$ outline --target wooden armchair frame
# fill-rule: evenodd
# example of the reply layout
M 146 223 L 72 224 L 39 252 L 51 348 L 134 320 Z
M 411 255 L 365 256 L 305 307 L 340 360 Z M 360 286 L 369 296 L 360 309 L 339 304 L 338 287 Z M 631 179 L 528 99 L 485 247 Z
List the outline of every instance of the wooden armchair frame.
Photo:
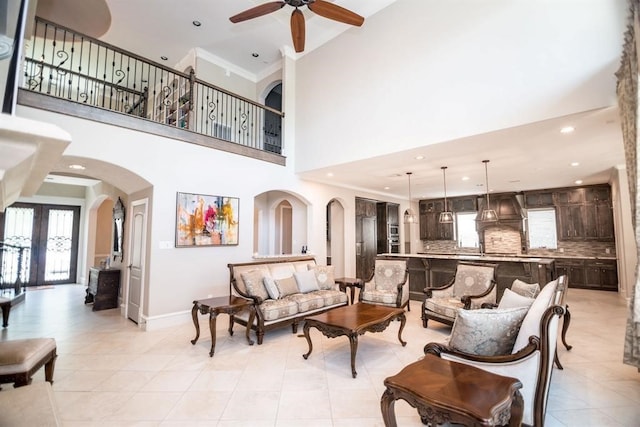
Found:
M 391 257 L 379 257 L 375 260 L 396 261 L 405 261 L 405 270 L 403 280 L 397 284 L 397 293 L 395 307 L 400 308 L 407 307 L 407 310 L 410 311 L 409 298 L 403 303 L 404 289 L 406 284 L 409 277 L 408 260 L 403 258 Z M 368 278 L 364 281 L 359 293 L 358 302 L 366 302 L 376 304 L 373 302 L 363 300 L 363 295 L 366 288 L 368 284 L 372 283 L 374 279 L 376 266 L 374 265 L 370 272 Z M 408 295 L 408 288 L 407 293 Z
M 422 312 L 421 316 L 424 328 L 427 328 L 428 320 L 431 319 L 449 325 L 453 325 L 455 318 L 451 318 L 437 314 L 427 310 L 426 305 L 426 301 L 434 297 L 433 292 L 443 291 L 450 288 L 454 285 L 456 276 L 455 275 L 444 285 L 440 287 L 433 287 L 424 289 L 425 298 L 422 305 Z M 498 266 L 497 264 L 468 262 L 464 261 L 460 261 L 458 265 L 476 266 L 483 267 L 493 267 L 493 275 L 489 286 L 484 293 L 473 295 L 464 295 L 459 297 L 464 309 L 471 309 L 473 300 L 480 300 L 489 295 L 493 292 L 497 285 L 495 278 L 495 271 Z

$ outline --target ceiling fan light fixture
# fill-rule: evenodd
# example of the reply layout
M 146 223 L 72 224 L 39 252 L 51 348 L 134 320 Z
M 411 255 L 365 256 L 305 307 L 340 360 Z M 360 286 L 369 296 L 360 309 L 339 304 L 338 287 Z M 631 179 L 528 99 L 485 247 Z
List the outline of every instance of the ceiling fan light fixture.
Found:
M 408 176 L 409 198 L 409 207 L 404 213 L 404 222 L 405 224 L 409 224 L 416 223 L 417 221 L 417 217 L 416 215 L 411 208 L 411 178 L 412 172 L 406 172 L 407 177 Z
M 489 160 L 482 160 L 485 165 L 485 173 L 486 195 L 486 204 L 485 208 L 481 213 L 480 222 L 493 222 L 498 221 L 498 217 L 496 211 L 491 208 L 489 197 L 488 172 L 488 166 Z
M 446 172 L 447 166 L 442 166 L 441 168 L 443 173 L 444 201 L 444 211 L 440 213 L 439 218 L 439 223 L 448 224 L 453 222 L 453 213 L 448 210 L 447 198 L 446 187 Z

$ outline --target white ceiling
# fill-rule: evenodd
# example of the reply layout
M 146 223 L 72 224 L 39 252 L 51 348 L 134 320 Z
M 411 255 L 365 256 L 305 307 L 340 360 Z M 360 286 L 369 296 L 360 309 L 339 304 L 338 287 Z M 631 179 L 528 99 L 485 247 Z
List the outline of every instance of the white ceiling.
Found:
M 625 164 L 618 113 L 615 103 L 615 81 L 610 70 L 616 68 L 609 58 L 619 58 L 624 29 L 626 5 L 624 0 L 588 0 L 578 3 L 564 0 L 563 7 L 588 8 L 590 4 L 611 1 L 615 22 L 606 29 L 612 33 L 601 35 L 621 42 L 610 46 L 610 55 L 602 65 L 603 74 L 589 75 L 574 66 L 575 82 L 587 99 L 591 90 L 600 91 L 604 83 L 609 89 L 611 103 L 601 108 L 504 130 L 478 135 L 302 173 L 301 178 L 353 188 L 372 193 L 404 198 L 408 195 L 407 171 L 412 171 L 412 197 L 419 198 L 442 196 L 442 166 L 447 166 L 447 189 L 450 196 L 484 192 L 484 167 L 480 160 L 489 158 L 489 183 L 492 191 L 513 191 L 574 185 L 579 178 L 586 184 L 608 182 L 613 168 Z M 314 50 L 346 31 L 358 32 L 367 26 L 367 19 L 383 20 L 387 15 L 384 9 L 396 2 L 410 2 L 416 14 L 427 14 L 436 2 L 428 0 L 335 0 L 336 3 L 365 17 L 363 28 L 352 27 L 318 16 L 303 8 L 306 19 L 306 51 L 298 55 L 293 53 L 289 24 L 292 8 L 288 6 L 268 15 L 236 24 L 229 22 L 228 17 L 270 0 L 157 0 L 151 1 L 105 0 L 111 13 L 111 27 L 101 39 L 137 54 L 171 66 L 185 57 L 191 49 L 200 48 L 219 60 L 220 65 L 235 67 L 258 80 L 279 68 L 283 50 L 295 57 L 312 54 Z M 438 7 L 451 7 L 453 20 L 458 9 L 471 0 L 439 0 Z M 519 1 L 483 0 L 494 5 L 504 3 L 504 7 L 519 7 Z M 577 128 L 573 134 L 560 134 L 560 128 L 569 124 Z M 394 28 L 399 23 L 389 20 L 389 37 L 394 37 Z M 567 22 L 564 31 L 573 31 L 571 22 Z M 193 26 L 194 19 L 202 23 L 200 27 Z M 579 166 L 569 166 L 573 162 L 578 162 Z M 543 7 L 553 8 L 550 2 Z

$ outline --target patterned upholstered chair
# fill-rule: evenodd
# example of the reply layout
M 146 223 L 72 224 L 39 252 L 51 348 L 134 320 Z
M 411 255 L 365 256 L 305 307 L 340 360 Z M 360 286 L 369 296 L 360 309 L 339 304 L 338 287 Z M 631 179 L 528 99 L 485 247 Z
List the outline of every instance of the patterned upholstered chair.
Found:
M 394 258 L 392 259 L 376 258 L 374 268 L 369 278 L 366 279 L 359 294 L 359 301 L 366 303 L 383 305 L 393 307 L 403 308 L 406 306 L 409 310 L 409 286 L 407 260 Z
M 495 274 L 496 264 L 464 262 L 460 261 L 457 266 L 454 278 L 448 283 L 441 287 L 424 289 L 425 299 L 422 306 L 422 315 L 423 327 L 427 327 L 428 320 L 432 319 L 453 326 L 458 309 L 479 309 L 483 303 L 496 303 L 496 290 Z

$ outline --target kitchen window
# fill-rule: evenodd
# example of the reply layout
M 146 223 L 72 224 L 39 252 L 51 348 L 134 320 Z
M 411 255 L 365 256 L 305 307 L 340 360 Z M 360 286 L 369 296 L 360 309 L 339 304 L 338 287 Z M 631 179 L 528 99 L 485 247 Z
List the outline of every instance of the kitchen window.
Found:
M 478 248 L 479 242 L 478 234 L 476 228 L 476 222 L 477 212 L 456 212 L 456 234 L 457 246 L 461 248 Z
M 529 248 L 532 249 L 557 249 L 556 213 L 555 208 L 544 208 L 540 209 L 528 209 L 528 216 Z

